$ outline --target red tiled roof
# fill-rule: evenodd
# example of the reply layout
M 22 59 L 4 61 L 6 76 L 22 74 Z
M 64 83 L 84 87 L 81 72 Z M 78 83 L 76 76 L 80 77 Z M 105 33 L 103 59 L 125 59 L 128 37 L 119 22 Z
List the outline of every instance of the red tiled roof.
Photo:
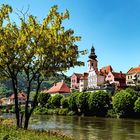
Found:
M 88 78 L 88 73 L 83 73 L 80 79 L 81 80 L 87 80 Z
M 27 95 L 23 92 L 19 92 L 18 94 L 18 98 L 27 99 Z M 10 99 L 14 99 L 15 97 L 15 95 L 13 93 L 10 97 Z
M 104 74 L 108 74 L 108 73 L 113 71 L 112 67 L 110 66 L 112 65 L 107 65 L 109 66 L 102 67 L 100 70 L 100 72 Z
M 59 83 L 55 83 L 54 86 L 53 86 L 46 92 L 49 93 L 70 93 L 70 88 L 68 87 L 67 86 L 64 82 L 57 82 Z
M 140 65 L 137 67 L 132 68 L 134 67 L 132 67 L 127 73 L 128 74 L 137 73 L 135 72 L 140 72 Z
M 119 72 L 121 73 L 113 72 L 112 73 L 114 77 L 114 78 L 121 79 L 125 79 L 126 78 L 126 74 Z

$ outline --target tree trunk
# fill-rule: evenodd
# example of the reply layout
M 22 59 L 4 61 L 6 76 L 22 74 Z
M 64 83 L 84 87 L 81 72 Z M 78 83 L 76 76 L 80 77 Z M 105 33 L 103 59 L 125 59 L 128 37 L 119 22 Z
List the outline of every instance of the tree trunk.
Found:
M 27 130 L 28 128 L 29 121 L 30 117 L 29 113 L 27 114 L 26 115 L 24 123 L 24 129 Z
M 28 129 L 28 125 L 29 123 L 30 117 L 36 106 L 37 102 L 38 95 L 40 87 L 41 84 L 43 80 L 39 81 L 39 76 L 37 82 L 38 84 L 36 90 L 36 94 L 34 98 L 33 105 L 30 111 L 31 112 L 26 112 L 27 114 L 25 116 L 24 129 L 27 130 Z M 28 106 L 27 107 L 28 109 Z
M 18 100 L 18 96 L 17 83 L 17 78 L 12 78 L 12 82 L 14 94 L 15 102 L 15 110 L 16 118 L 16 122 L 17 128 L 20 128 L 20 122 L 19 113 Z

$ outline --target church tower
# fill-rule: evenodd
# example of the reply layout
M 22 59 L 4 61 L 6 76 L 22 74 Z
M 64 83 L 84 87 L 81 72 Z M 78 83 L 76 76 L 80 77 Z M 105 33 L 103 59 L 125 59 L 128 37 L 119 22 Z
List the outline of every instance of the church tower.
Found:
M 98 71 L 98 64 L 97 57 L 95 53 L 95 49 L 92 45 L 90 56 L 89 54 L 88 67 L 88 71 L 93 71 L 94 69 L 95 72 Z
M 97 87 L 98 77 L 97 73 L 98 71 L 98 67 L 97 63 L 98 65 L 97 57 L 95 53 L 95 50 L 93 46 L 92 45 L 91 51 L 89 56 L 88 65 L 88 88 L 96 88 Z

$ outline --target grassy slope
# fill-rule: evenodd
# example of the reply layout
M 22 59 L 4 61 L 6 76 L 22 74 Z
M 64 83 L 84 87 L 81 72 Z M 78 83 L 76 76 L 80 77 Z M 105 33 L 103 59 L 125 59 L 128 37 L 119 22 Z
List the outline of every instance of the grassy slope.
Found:
M 63 134 L 56 132 L 50 132 L 42 131 L 30 130 L 16 129 L 16 128 L 13 124 L 14 121 L 9 119 L 7 120 L 3 120 L 1 117 L 0 120 L 0 140 L 72 140 L 72 139 Z

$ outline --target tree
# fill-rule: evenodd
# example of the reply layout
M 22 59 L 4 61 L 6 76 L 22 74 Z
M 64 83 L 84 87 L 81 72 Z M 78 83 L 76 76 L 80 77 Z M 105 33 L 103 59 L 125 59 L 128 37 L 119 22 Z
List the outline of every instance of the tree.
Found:
M 61 104 L 63 108 L 68 108 L 69 106 L 68 102 L 69 98 L 70 97 L 65 97 L 61 99 Z
M 78 106 L 81 112 L 82 113 L 86 115 L 88 115 L 89 111 L 89 106 L 88 101 L 90 93 L 84 92 L 83 93 L 79 93 L 78 98 Z
M 38 104 L 39 102 L 42 107 L 43 107 L 47 104 L 48 100 L 51 96 L 49 93 L 40 92 L 38 98 Z
M 133 96 L 129 93 L 124 90 L 119 91 L 121 92 L 116 93 L 116 94 L 113 99 L 113 100 L 112 104 L 113 102 L 113 107 L 115 111 L 118 115 L 119 117 L 121 116 L 125 117 L 123 116 L 128 116 L 132 114 L 134 105 L 133 98 Z
M 139 113 L 140 115 L 140 97 L 137 97 L 139 98 L 135 101 L 134 108 L 135 112 Z
M 80 36 L 74 36 L 74 31 L 71 29 L 66 30 L 62 25 L 62 21 L 69 18 L 69 13 L 67 10 L 63 13 L 57 13 L 57 6 L 53 6 L 48 14 L 41 23 L 37 19 L 34 15 L 24 15 L 19 18 L 20 25 L 18 25 L 14 22 L 11 21 L 9 15 L 12 11 L 12 7 L 6 5 L 2 5 L 0 11 L 0 68 L 0 72 L 1 78 L 7 78 L 12 80 L 13 91 L 15 95 L 15 110 L 17 123 L 17 127 L 22 127 L 22 123 L 20 119 L 19 109 L 18 104 L 18 97 L 17 99 L 19 81 L 18 77 L 21 73 L 25 73 L 25 87 L 27 95 L 27 99 L 25 107 L 25 116 L 24 129 L 27 129 L 29 120 L 32 113 L 37 104 L 37 100 L 40 87 L 45 77 L 48 77 L 58 72 L 62 72 L 67 70 L 71 67 L 83 65 L 83 62 L 77 60 L 81 51 L 78 51 L 78 46 L 74 43 L 80 40 Z M 34 80 L 36 83 L 36 87 L 35 91 L 36 93 L 34 97 L 33 104 L 32 108 L 29 108 L 29 100 L 32 84 Z
M 78 104 L 77 100 L 78 96 L 79 93 L 73 93 L 69 96 L 68 100 L 69 108 L 73 111 L 78 112 Z
M 88 102 L 89 104 L 89 108 L 92 114 L 98 116 L 105 116 L 109 107 L 110 107 L 111 99 L 108 93 L 103 91 L 97 91 L 99 92 L 94 92 L 90 94 Z
M 61 104 L 61 100 L 63 97 L 63 95 L 59 94 L 57 94 L 53 96 L 51 100 L 51 103 L 54 108 L 60 108 Z

